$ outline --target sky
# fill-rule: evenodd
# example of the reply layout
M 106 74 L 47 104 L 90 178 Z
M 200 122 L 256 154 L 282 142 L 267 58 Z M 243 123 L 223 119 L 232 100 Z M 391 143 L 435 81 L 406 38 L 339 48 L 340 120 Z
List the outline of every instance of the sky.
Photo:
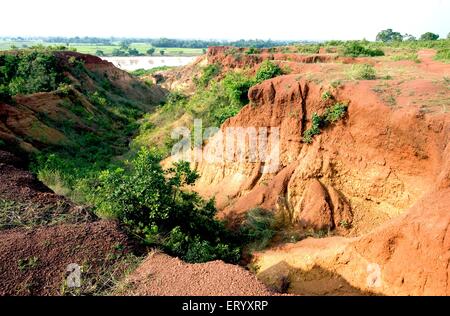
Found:
M 450 0 L 380 0 L 374 1 L 362 0 L 198 0 L 48 0 L 5 0 L 0 5 L 0 36 L 74 36 L 123 37 L 211 39 L 226 39 L 230 40 L 247 39 L 297 40 L 362 39 L 374 40 L 379 31 L 388 28 L 418 36 L 428 31 L 436 33 L 445 38 L 450 31 Z

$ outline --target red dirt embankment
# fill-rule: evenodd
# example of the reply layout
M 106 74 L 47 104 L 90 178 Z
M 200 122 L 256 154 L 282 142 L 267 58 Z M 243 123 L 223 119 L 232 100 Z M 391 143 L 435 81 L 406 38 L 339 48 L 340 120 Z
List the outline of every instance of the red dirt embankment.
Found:
M 283 275 L 291 280 L 290 293 L 339 294 L 338 287 L 348 285 L 347 294 L 356 291 L 385 294 L 450 295 L 450 190 L 450 92 L 445 76 L 450 75 L 450 66 L 424 58 L 424 64 L 403 63 L 403 72 L 397 72 L 396 62 L 380 58 L 371 61 L 378 73 L 391 72 L 389 79 L 369 80 L 350 80 L 345 77 L 350 65 L 326 62 L 317 64 L 300 63 L 290 74 L 266 81 L 249 90 L 250 104 L 243 108 L 240 113 L 223 124 L 222 131 L 228 127 L 280 127 L 280 165 L 273 173 L 262 173 L 261 169 L 268 165 L 265 161 L 251 162 L 248 146 L 243 150 L 245 159 L 215 163 L 201 162 L 197 168 L 201 176 L 195 188 L 206 197 L 215 197 L 223 218 L 240 219 L 250 208 L 259 207 L 291 214 L 294 223 L 307 229 L 326 230 L 348 238 L 326 238 L 319 241 L 309 240 L 259 253 L 255 263 L 260 266 L 259 278 L 271 286 Z M 344 119 L 326 128 L 309 145 L 302 142 L 302 133 L 310 127 L 313 113 L 323 113 L 326 108 L 338 102 L 348 104 L 348 112 Z M 319 283 L 324 284 L 331 280 L 336 280 L 337 291 L 320 289 Z M 373 267 L 379 267 L 375 288 L 367 279 L 372 276 Z M 223 61 L 231 67 L 240 67 L 228 54 Z M 317 281 L 315 291 L 303 284 L 308 281 Z M 332 98 L 322 98 L 325 92 L 331 94 Z M 422 51 L 419 56 L 430 57 Z M 427 71 L 440 67 L 440 71 Z

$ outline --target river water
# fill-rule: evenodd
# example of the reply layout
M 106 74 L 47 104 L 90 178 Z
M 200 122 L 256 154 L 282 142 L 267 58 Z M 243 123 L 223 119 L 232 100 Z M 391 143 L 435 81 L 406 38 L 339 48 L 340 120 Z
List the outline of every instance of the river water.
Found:
M 187 57 L 171 57 L 173 56 L 166 57 L 162 56 L 158 57 L 142 56 L 138 56 L 136 57 L 100 57 L 104 60 L 108 61 L 112 63 L 117 67 L 124 70 L 129 71 L 140 69 L 149 69 L 162 66 L 169 66 L 173 67 L 179 66 L 183 66 L 188 64 L 195 60 L 199 56 Z

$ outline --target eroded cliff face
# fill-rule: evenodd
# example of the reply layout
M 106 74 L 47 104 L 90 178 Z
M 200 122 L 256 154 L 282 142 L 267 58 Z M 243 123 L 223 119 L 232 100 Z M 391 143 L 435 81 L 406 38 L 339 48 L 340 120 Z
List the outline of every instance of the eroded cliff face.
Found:
M 264 161 L 250 162 L 249 152 L 244 155 L 247 159 L 212 164 L 207 162 L 200 163 L 197 168 L 201 176 L 196 189 L 207 197 L 215 196 L 223 215 L 244 212 L 256 206 L 274 210 L 285 206 L 293 211 L 295 220 L 318 229 L 337 227 L 344 222 L 350 223 L 354 220 L 355 233 L 367 232 L 385 221 L 398 215 L 411 206 L 425 194 L 436 187 L 446 161 L 444 156 L 449 136 L 449 115 L 443 114 L 424 115 L 419 109 L 393 109 L 379 101 L 370 84 L 349 84 L 340 89 L 333 89 L 335 101 L 323 101 L 320 96 L 329 89 L 301 79 L 296 74 L 276 78 L 252 88 L 249 93 L 251 102 L 235 117 L 228 120 L 222 127 L 223 132 L 229 127 L 280 127 L 280 161 L 278 169 L 271 173 L 261 173 Z M 309 127 L 312 114 L 323 112 L 330 104 L 337 101 L 348 104 L 348 115 L 341 121 L 327 128 L 309 144 L 302 143 L 302 133 Z
M 253 161 L 248 146 L 235 156 L 243 154 L 244 160 L 233 159 L 214 163 L 204 161 L 196 164 L 200 177 L 195 189 L 206 197 L 215 197 L 221 217 L 237 220 L 251 208 L 260 207 L 278 212 L 282 211 L 290 214 L 292 222 L 307 229 L 335 231 L 335 235 L 348 236 L 319 239 L 310 239 L 268 250 L 256 255 L 255 263 L 259 268 L 259 276 L 266 284 L 275 285 L 285 276 L 291 281 L 290 292 L 300 294 L 378 294 L 449 295 L 450 227 L 450 117 L 444 99 L 437 103 L 416 102 L 421 97 L 432 101 L 441 93 L 448 94 L 444 86 L 430 83 L 430 77 L 420 76 L 406 80 L 398 80 L 393 83 L 399 92 L 396 104 L 389 103 L 379 91 L 380 81 L 351 81 L 334 88 L 331 83 L 300 73 L 273 78 L 249 90 L 250 103 L 236 116 L 226 121 L 220 129 L 225 134 L 228 127 L 279 128 L 279 167 L 271 173 L 263 173 L 266 161 Z M 302 133 L 311 126 L 312 113 L 323 113 L 325 109 L 336 102 L 349 105 L 345 118 L 326 128 L 309 144 L 302 142 Z M 323 71 L 334 71 L 336 65 L 319 65 Z M 319 66 L 301 64 L 300 68 L 314 70 Z M 326 100 L 321 96 L 327 91 L 334 97 Z M 207 144 L 223 141 L 217 137 Z M 449 71 L 448 66 L 442 66 L 445 71 Z

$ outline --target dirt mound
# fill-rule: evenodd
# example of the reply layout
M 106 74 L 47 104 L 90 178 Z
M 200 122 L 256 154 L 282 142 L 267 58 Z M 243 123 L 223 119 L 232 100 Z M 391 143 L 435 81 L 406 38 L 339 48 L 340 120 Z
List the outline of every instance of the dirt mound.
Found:
M 65 282 L 68 275 L 67 266 L 73 263 L 82 267 L 81 280 L 87 282 L 91 279 L 95 279 L 107 266 L 112 264 L 118 257 L 129 251 L 128 239 L 114 222 L 100 221 L 102 222 L 70 225 L 64 224 L 51 227 L 44 227 L 33 230 L 16 229 L 12 230 L 0 231 L 0 295 L 57 295 L 62 294 L 67 290 Z
M 265 296 L 275 294 L 270 291 L 249 272 L 237 266 L 223 263 L 222 261 L 217 261 L 200 264 L 189 264 L 161 253 L 152 253 L 127 279 L 122 286 L 123 290 L 117 294 L 124 295 L 177 296 Z

